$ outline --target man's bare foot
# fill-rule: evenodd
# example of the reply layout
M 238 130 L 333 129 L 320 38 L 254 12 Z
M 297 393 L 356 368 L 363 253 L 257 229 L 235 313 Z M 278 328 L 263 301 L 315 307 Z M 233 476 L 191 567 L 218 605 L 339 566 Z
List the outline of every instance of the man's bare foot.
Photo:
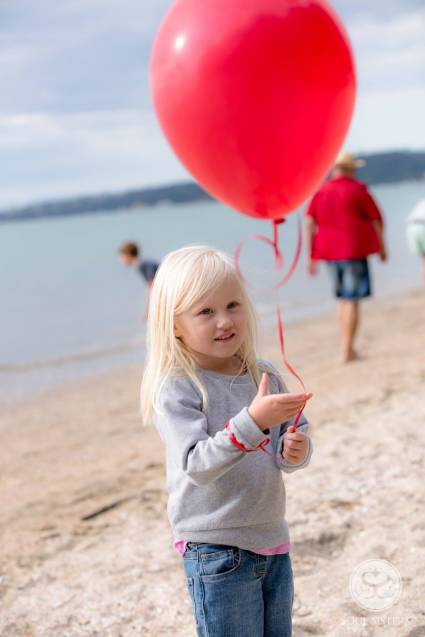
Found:
M 341 358 L 341 363 L 344 364 L 358 360 L 359 360 L 360 356 L 358 354 L 355 350 L 351 350 L 348 352 L 344 352 Z

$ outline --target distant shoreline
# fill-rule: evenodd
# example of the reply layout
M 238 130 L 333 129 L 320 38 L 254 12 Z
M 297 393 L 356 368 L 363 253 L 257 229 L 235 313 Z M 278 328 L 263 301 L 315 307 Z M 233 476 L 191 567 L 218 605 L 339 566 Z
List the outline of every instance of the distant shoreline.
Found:
M 184 182 L 167 185 L 126 191 L 121 193 L 92 195 L 83 196 L 30 205 L 22 207 L 0 211 L 0 223 L 83 215 L 114 213 L 120 210 L 130 210 L 134 208 L 151 207 L 165 203 L 176 205 L 208 200 L 215 201 L 212 197 L 195 182 Z M 358 155 L 366 160 L 366 166 L 358 170 L 358 178 L 370 185 L 394 184 L 415 181 L 419 182 L 425 180 L 425 152 L 399 151 L 369 154 L 363 153 Z

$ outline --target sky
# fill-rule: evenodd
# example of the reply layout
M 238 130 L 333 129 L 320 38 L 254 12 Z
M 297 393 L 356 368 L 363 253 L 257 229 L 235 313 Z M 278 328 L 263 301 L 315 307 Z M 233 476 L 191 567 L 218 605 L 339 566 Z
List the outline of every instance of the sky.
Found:
M 190 178 L 168 146 L 156 121 L 149 95 L 148 70 L 150 52 L 158 27 L 172 2 L 168 0 L 64 0 L 0 0 L 0 209 L 9 209 L 23 204 L 94 193 L 111 192 L 185 180 Z M 401 149 L 425 149 L 425 6 L 423 0 L 334 0 L 331 4 L 342 19 L 349 34 L 356 59 L 358 79 L 357 109 L 344 147 L 357 153 Z

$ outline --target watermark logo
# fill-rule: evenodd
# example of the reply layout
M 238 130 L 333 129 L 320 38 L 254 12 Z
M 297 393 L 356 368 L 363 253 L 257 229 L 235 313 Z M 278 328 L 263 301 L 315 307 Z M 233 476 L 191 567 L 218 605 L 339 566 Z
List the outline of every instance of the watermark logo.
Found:
M 359 564 L 352 573 L 350 579 L 350 592 L 353 599 L 360 607 L 369 611 L 378 612 L 384 611 L 396 604 L 400 598 L 402 589 L 402 584 L 400 574 L 394 565 L 387 561 L 382 559 L 370 559 Z

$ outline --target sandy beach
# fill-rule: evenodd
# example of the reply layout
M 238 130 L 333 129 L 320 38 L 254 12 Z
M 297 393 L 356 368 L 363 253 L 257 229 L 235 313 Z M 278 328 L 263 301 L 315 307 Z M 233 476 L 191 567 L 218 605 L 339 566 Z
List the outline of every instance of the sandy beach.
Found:
M 195 637 L 195 631 L 180 558 L 171 548 L 172 537 L 167 518 L 162 445 L 154 429 L 142 429 L 138 414 L 138 396 L 141 368 L 132 368 L 119 373 L 62 388 L 2 409 L 0 462 L 2 502 L 0 584 L 0 637 Z M 370 301 L 365 304 L 359 345 L 361 359 L 343 367 L 339 363 L 337 323 L 334 313 L 287 326 L 287 355 L 314 395 L 306 414 L 311 421 L 315 452 L 311 465 L 305 470 L 285 477 L 296 591 L 294 614 L 294 636 L 420 637 L 425 634 L 425 490 L 424 486 L 425 410 L 425 292 L 420 290 L 402 296 Z M 402 592 L 397 604 L 379 614 L 364 610 L 352 598 L 349 588 L 350 575 L 361 562 L 375 558 L 388 560 L 401 574 Z M 273 329 L 262 334 L 260 354 L 282 368 L 276 335 Z M 285 374 L 285 379 L 293 390 L 298 385 Z

